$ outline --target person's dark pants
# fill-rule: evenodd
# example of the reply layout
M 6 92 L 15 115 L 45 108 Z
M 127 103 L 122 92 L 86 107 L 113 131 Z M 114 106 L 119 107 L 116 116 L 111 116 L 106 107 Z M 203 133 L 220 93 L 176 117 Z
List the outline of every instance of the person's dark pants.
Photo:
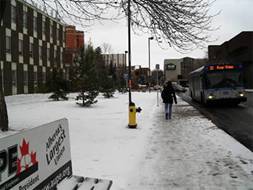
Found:
M 171 119 L 172 111 L 172 104 L 168 103 L 165 103 L 165 118 L 167 119 Z

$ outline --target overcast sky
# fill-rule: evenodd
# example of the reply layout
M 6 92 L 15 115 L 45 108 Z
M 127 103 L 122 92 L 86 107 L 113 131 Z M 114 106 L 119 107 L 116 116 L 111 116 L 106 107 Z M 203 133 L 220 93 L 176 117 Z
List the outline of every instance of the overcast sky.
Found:
M 253 5 L 253 0 L 216 0 L 215 4 L 212 7 L 212 12 L 216 12 L 221 11 L 221 13 L 214 19 L 212 24 L 216 27 L 219 26 L 219 30 L 212 32 L 212 37 L 217 40 L 209 44 L 213 44 L 219 45 L 226 41 L 230 39 L 242 31 L 253 31 L 253 21 L 252 23 L 253 13 L 252 9 Z M 112 47 L 113 53 L 124 53 L 128 49 L 127 42 L 127 26 L 126 19 L 116 23 L 114 22 L 103 22 L 103 24 L 97 24 L 90 27 L 86 33 L 85 31 L 85 41 L 91 40 L 91 41 L 95 47 L 100 46 L 104 43 L 109 43 Z M 158 45 L 156 41 L 151 41 L 151 69 L 155 68 L 155 64 L 160 64 L 160 67 L 163 68 L 164 59 L 181 58 L 187 56 L 198 58 L 204 58 L 207 54 L 207 48 L 195 50 L 189 53 L 185 54 L 181 54 L 171 48 L 161 49 Z M 142 67 L 148 67 L 148 36 L 143 34 L 141 35 L 136 35 L 132 32 L 132 65 L 142 65 Z M 80 27 L 77 28 L 80 30 L 87 30 Z

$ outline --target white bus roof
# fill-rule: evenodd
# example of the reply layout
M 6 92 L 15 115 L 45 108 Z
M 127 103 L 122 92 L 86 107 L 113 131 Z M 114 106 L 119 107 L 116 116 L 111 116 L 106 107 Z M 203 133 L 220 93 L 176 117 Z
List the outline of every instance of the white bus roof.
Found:
M 192 75 L 193 74 L 202 72 L 204 70 L 205 66 L 203 66 L 189 73 L 189 75 Z

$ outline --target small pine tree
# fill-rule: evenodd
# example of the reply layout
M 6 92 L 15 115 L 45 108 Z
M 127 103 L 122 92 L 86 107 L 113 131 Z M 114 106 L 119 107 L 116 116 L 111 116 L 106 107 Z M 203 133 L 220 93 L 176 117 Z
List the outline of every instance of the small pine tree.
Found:
M 109 77 L 107 76 L 102 84 L 101 88 L 101 92 L 102 92 L 104 97 L 106 98 L 110 98 L 113 97 L 115 90 L 113 86 L 113 81 L 111 77 L 109 75 Z
M 97 72 L 98 84 L 100 92 L 102 92 L 104 97 L 106 98 L 110 98 L 114 96 L 113 95 L 115 91 L 113 83 L 114 83 L 112 77 L 113 76 L 109 76 L 110 71 L 113 70 L 111 66 L 109 71 L 109 68 L 106 68 L 105 63 L 105 62 L 102 56 L 102 52 L 100 47 L 99 47 L 95 49 L 96 61 L 96 68 Z
M 66 82 L 61 76 L 61 74 L 59 70 L 55 69 L 53 69 L 52 77 L 50 81 L 50 90 L 54 91 L 53 92 L 53 94 L 49 96 L 49 99 L 51 99 L 55 101 L 59 101 L 60 99 L 64 100 L 68 100 L 66 89 Z
M 79 105 L 84 107 L 88 107 L 97 102 L 98 101 L 94 99 L 98 96 L 97 83 L 97 75 L 95 65 L 95 53 L 92 45 L 90 43 L 87 48 L 81 51 L 80 59 L 77 65 L 78 65 L 76 76 L 76 83 L 78 88 L 80 92 L 78 96 L 76 98 L 78 106 Z

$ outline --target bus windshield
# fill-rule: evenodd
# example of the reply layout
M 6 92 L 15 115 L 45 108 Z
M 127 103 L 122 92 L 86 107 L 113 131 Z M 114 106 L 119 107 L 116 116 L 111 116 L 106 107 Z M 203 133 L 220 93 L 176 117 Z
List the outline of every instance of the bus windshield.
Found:
M 228 87 L 232 88 L 236 87 L 241 86 L 243 85 L 241 72 L 239 71 L 221 71 L 219 72 L 208 72 L 206 76 L 206 87 L 209 88 L 224 88 Z

